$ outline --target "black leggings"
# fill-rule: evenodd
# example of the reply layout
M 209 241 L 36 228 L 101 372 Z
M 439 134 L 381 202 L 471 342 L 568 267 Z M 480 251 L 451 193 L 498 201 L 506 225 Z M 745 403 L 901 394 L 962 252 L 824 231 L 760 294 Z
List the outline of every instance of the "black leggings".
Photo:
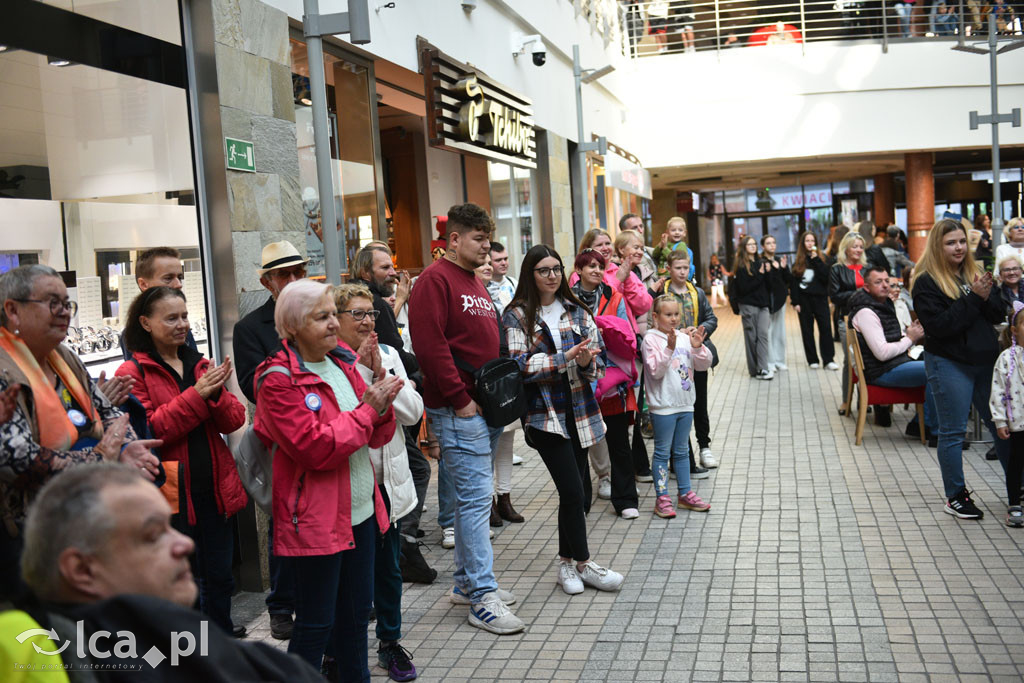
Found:
M 559 555 L 564 558 L 570 558 L 578 562 L 584 562 L 590 558 L 587 540 L 586 513 L 589 509 L 591 497 L 591 485 L 587 450 L 581 446 L 571 413 L 567 418 L 570 441 L 554 434 L 527 427 L 530 442 L 539 453 L 551 476 L 559 496 L 558 521 Z
M 834 342 L 829 324 L 829 313 L 827 297 L 806 295 L 802 300 L 799 320 L 802 340 L 806 359 L 809 364 L 819 362 L 819 356 L 814 341 L 814 326 L 816 321 L 818 326 L 820 353 L 820 362 L 826 365 L 834 359 Z
M 606 428 L 606 437 L 610 463 L 611 501 L 617 514 L 625 509 L 638 507 L 638 498 L 629 437 L 629 413 L 625 412 L 615 415 L 603 415 Z M 635 429 L 640 430 L 638 425 Z
M 1019 505 L 1021 500 L 1022 473 L 1024 473 L 1024 432 L 1011 432 L 1009 453 L 1007 462 L 1003 463 L 1006 479 L 1006 483 L 1009 506 Z

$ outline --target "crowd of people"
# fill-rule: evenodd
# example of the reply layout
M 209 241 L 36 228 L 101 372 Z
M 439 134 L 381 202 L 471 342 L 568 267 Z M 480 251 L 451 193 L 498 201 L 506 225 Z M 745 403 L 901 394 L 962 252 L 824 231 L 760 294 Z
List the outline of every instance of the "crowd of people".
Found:
M 1009 526 L 1024 527 L 1020 504 L 1024 448 L 1024 295 L 1021 289 L 1024 220 L 1011 220 L 995 254 L 983 219 L 973 228 L 950 216 L 935 224 L 920 262 L 909 261 L 899 229 L 877 230 L 869 223 L 834 229 L 824 250 L 813 232 L 801 234 L 793 264 L 777 253 L 775 237 L 741 237 L 731 273 L 714 257 L 705 273 L 713 300 L 694 281 L 696 269 L 684 219 L 673 216 L 655 248 L 645 246 L 640 216 L 623 215 L 616 236 L 597 228 L 586 233 L 571 260 L 545 244 L 529 248 L 516 273 L 485 209 L 467 203 L 450 208 L 444 227 L 445 247 L 415 279 L 397 271 L 388 245 L 372 241 L 358 253 L 343 286 L 306 278 L 306 259 L 287 241 L 264 247 L 258 276 L 270 297 L 234 326 L 234 358 L 205 359 L 191 335 L 179 253 L 166 247 L 141 252 L 135 269 L 141 291 L 127 313 L 122 342 L 125 360 L 112 378 L 91 378 L 81 360 L 62 343 L 76 309 L 58 272 L 41 265 L 20 266 L 0 276 L 0 596 L 20 608 L 14 621 L 73 636 L 69 623 L 86 615 L 92 628 L 153 628 L 162 623 L 199 636 L 207 620 L 217 626 L 218 658 L 188 665 L 205 681 L 216 666 L 240 676 L 368 681 L 369 623 L 376 621 L 377 663 L 397 682 L 417 678 L 412 653 L 402 645 L 402 582 L 432 583 L 439 575 L 422 556 L 423 509 L 435 459 L 441 546 L 455 550 L 450 603 L 464 607 L 469 625 L 500 636 L 527 628 L 513 610 L 518 598 L 496 576 L 491 528 L 526 521 L 512 501 L 515 432 L 540 456 L 557 493 L 557 559 L 551 576 L 567 595 L 620 589 L 627 577 L 592 558 L 586 520 L 597 493 L 624 520 L 640 518 L 640 486 L 651 484 L 655 498 L 650 514 L 666 519 L 711 508 L 691 486 L 720 465 L 712 450 L 708 409 L 709 371 L 720 362 L 713 336 L 729 278 L 730 301 L 740 315 L 749 376 L 766 381 L 785 370 L 787 305 L 797 312 L 808 367 L 838 370 L 828 303 L 834 305 L 844 363 L 842 412 L 849 412 L 847 326 L 857 337 L 866 383 L 892 387 L 925 387 L 924 424 L 908 424 L 908 434 L 924 435 L 936 445 L 949 514 L 966 519 L 982 518 L 965 481 L 961 450 L 971 405 L 990 431 L 1006 474 Z M 234 377 L 254 410 L 251 431 L 273 457 L 267 529 L 271 586 L 266 601 L 273 638 L 288 640 L 288 654 L 242 641 L 246 628 L 231 621 L 236 516 L 256 494 L 223 437 L 246 425 L 246 406 L 229 388 Z M 499 422 L 484 379 L 497 358 L 512 362 L 521 413 Z M 876 424 L 891 424 L 890 408 L 876 405 Z M 1002 351 L 994 325 L 1006 324 Z M 648 455 L 644 432 L 653 437 L 653 459 Z

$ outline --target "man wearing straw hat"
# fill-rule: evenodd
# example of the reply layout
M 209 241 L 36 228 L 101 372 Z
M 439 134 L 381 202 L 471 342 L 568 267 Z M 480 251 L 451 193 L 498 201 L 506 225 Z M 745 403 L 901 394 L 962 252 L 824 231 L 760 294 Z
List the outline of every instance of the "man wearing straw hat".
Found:
M 280 293 L 289 283 L 306 277 L 307 261 L 289 241 L 281 241 L 267 244 L 262 251 L 259 273 L 261 283 L 271 295 L 263 305 L 252 311 L 236 323 L 233 334 L 234 362 L 240 386 L 247 399 L 255 405 L 254 375 L 258 365 L 280 348 L 280 342 L 274 323 L 276 301 Z M 268 521 L 268 545 L 271 589 L 266 599 L 271 625 L 271 635 L 278 640 L 289 639 L 292 633 L 294 605 L 294 576 L 285 558 L 275 557 L 273 553 L 273 520 Z

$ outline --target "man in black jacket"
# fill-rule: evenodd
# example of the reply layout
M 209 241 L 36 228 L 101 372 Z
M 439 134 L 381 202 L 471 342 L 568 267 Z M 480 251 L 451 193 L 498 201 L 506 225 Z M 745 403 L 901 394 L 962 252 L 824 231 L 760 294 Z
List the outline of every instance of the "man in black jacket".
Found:
M 924 360 L 919 360 L 920 348 L 913 357 L 909 351 L 924 339 L 924 331 L 920 322 L 915 321 L 903 331 L 897 317 L 894 305 L 889 295 L 888 274 L 883 267 L 868 264 L 863 271 L 864 286 L 849 298 L 851 324 L 856 331 L 864 366 L 864 380 L 869 384 L 887 387 L 913 387 L 926 386 L 925 417 L 926 434 L 937 427 L 934 399 L 927 385 Z M 891 423 L 890 406 L 875 406 L 876 424 L 888 427 Z
M 23 575 L 33 593 L 16 604 L 51 634 L 52 648 L 61 652 L 50 661 L 79 673 L 87 671 L 89 681 L 240 681 L 273 680 L 293 683 L 323 680 L 317 672 L 303 661 L 264 644 L 236 641 L 191 607 L 198 592 L 187 559 L 194 549 L 194 542 L 171 526 L 171 508 L 157 488 L 140 477 L 135 469 L 121 464 L 105 463 L 73 468 L 48 482 L 37 498 L 26 521 Z
M 263 305 L 252 311 L 236 323 L 233 333 L 234 363 L 241 389 L 248 400 L 255 405 L 254 373 L 261 363 L 280 349 L 280 341 L 274 323 L 276 300 L 285 286 L 306 276 L 306 260 L 290 242 L 282 241 L 266 245 L 261 254 L 260 282 L 271 294 Z M 266 599 L 271 625 L 271 634 L 275 639 L 290 639 L 293 623 L 295 580 L 287 558 L 278 558 L 273 553 L 273 519 L 268 521 L 268 546 L 270 581 L 270 591 Z
M 422 378 L 415 356 L 405 350 L 393 309 L 387 300 L 394 292 L 394 285 L 398 277 L 391 258 L 391 250 L 381 243 L 371 243 L 358 252 L 352 266 L 350 282 L 364 284 L 369 288 L 373 296 L 373 305 L 378 314 L 375 327 L 379 342 L 393 348 L 398 352 L 408 376 L 418 388 L 422 386 Z M 431 471 L 430 465 L 418 446 L 420 424 L 406 428 L 405 440 L 410 469 L 417 495 L 417 506 L 400 521 L 402 537 L 400 562 L 404 581 L 430 584 L 436 578 L 437 572 L 427 564 L 421 553 L 417 539 L 420 534 L 419 525 Z

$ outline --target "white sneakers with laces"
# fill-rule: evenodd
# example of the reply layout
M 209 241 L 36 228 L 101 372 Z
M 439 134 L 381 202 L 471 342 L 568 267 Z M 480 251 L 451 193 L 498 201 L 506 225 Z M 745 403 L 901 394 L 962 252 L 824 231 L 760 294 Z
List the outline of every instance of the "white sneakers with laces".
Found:
M 618 589 L 622 584 L 624 580 L 624 576 L 610 569 L 604 568 L 591 561 L 587 561 L 584 565 L 582 570 L 576 569 L 576 572 L 583 583 L 599 590 L 606 591 L 613 591 Z
M 584 585 L 577 572 L 572 561 L 559 560 L 558 567 L 557 582 L 563 589 L 566 594 L 571 595 L 582 593 L 584 589 Z
M 717 460 L 709 447 L 700 448 L 699 456 L 700 462 L 703 467 L 709 469 L 714 469 L 719 466 Z
M 480 602 L 470 606 L 468 621 L 470 625 L 498 635 L 504 635 L 516 633 L 524 630 L 525 624 L 514 614 L 508 608 L 502 601 L 497 592 L 489 592 L 484 595 Z
M 600 477 L 598 483 L 598 490 L 597 495 L 599 499 L 607 500 L 611 498 L 611 488 L 610 477 Z
M 455 533 L 453 527 L 447 527 L 442 529 L 442 535 L 443 533 L 441 544 L 444 549 L 453 549 L 455 545 Z

